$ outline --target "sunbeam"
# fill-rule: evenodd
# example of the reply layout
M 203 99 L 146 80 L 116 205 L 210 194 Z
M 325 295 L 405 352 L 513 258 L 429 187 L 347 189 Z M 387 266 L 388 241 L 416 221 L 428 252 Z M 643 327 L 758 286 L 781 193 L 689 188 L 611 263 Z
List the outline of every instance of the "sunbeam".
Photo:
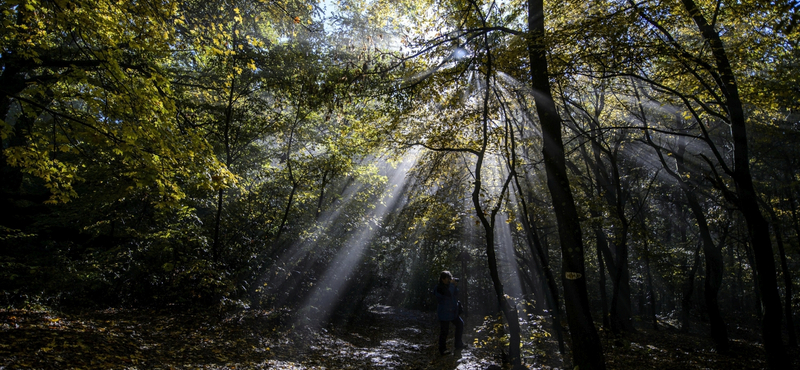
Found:
M 515 298 L 521 298 L 523 294 L 521 281 L 515 251 L 515 242 L 511 230 L 511 221 L 506 212 L 498 212 L 497 219 L 495 225 L 495 247 L 498 257 L 498 268 L 501 279 L 504 283 L 504 289 L 505 293 Z M 498 189 L 501 182 L 509 176 L 508 172 L 502 167 L 503 159 L 499 156 L 495 156 L 495 161 L 496 165 L 491 172 L 492 172 L 494 180 L 498 182 Z M 510 203 L 516 202 L 513 191 L 507 190 L 506 197 Z
M 388 178 L 388 182 L 386 186 L 386 198 L 367 214 L 366 222 L 348 238 L 343 247 L 329 264 L 327 269 L 302 306 L 314 310 L 303 310 L 307 313 L 313 312 L 313 317 L 302 317 L 309 325 L 318 327 L 325 324 L 332 314 L 331 309 L 349 280 L 363 256 L 364 252 L 369 245 L 378 230 L 382 227 L 382 223 L 386 216 L 393 211 L 399 203 L 399 199 L 407 180 L 406 176 L 409 171 L 416 163 L 419 153 L 415 151 L 407 154 L 399 165 L 395 169 L 388 165 L 383 169 Z
M 291 271 L 306 271 L 306 266 L 297 266 L 304 260 L 307 266 L 315 261 L 305 259 L 317 242 L 319 235 L 328 234 L 340 218 L 347 206 L 365 186 L 357 182 L 346 187 L 341 199 L 320 215 L 315 232 L 288 248 L 273 264 L 268 275 L 266 285 L 271 292 L 292 291 L 301 281 L 296 280 L 301 274 L 295 274 Z M 288 297 L 283 296 L 278 298 L 274 305 L 280 307 Z
M 523 294 L 519 271 L 515 253 L 515 246 L 514 239 L 511 232 L 508 215 L 504 212 L 498 214 L 498 219 L 495 228 L 495 233 L 496 237 L 495 246 L 498 252 L 498 268 L 501 279 L 504 283 L 504 289 L 505 293 L 514 298 L 521 298 Z

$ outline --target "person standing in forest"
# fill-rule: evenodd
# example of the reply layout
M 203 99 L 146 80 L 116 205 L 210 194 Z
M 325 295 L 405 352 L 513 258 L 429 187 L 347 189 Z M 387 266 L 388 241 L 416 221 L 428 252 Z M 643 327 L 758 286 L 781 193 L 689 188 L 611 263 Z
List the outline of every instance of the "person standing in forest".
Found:
M 442 356 L 447 353 L 446 346 L 446 342 L 449 330 L 450 323 L 455 324 L 455 351 L 464 348 L 462 338 L 464 323 L 460 316 L 458 296 L 458 279 L 453 279 L 452 274 L 448 271 L 442 271 L 440 275 L 439 282 L 434 290 L 434 294 L 438 303 L 437 314 L 440 324 L 439 347 L 439 352 Z

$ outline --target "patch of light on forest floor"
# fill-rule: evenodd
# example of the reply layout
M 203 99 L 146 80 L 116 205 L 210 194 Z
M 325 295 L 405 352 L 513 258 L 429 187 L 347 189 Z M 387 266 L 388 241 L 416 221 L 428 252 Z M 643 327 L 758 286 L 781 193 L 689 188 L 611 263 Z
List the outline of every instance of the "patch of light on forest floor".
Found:
M 265 364 L 267 369 L 280 369 L 289 370 L 326 369 L 326 367 L 322 366 L 316 366 L 308 367 L 294 362 L 290 362 L 273 360 L 270 360 Z
M 338 252 L 333 260 L 303 306 L 316 309 L 305 311 L 314 314 L 304 318 L 313 326 L 319 326 L 326 322 L 330 315 L 330 309 L 333 302 L 337 301 L 342 290 L 350 278 L 361 259 L 365 250 L 381 227 L 384 219 L 389 213 L 395 209 L 407 181 L 407 173 L 415 165 L 418 158 L 418 151 L 412 151 L 404 157 L 401 163 L 395 169 L 388 166 L 386 170 L 388 179 L 387 187 L 388 197 L 367 214 L 366 220 L 375 220 L 362 225 L 345 243 L 343 249 Z

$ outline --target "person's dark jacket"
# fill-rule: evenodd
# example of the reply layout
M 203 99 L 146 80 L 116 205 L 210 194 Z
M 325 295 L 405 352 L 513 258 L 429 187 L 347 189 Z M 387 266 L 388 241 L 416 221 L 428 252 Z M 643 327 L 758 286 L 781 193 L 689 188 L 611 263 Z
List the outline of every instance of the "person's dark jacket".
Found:
M 458 287 L 454 284 L 447 285 L 439 283 L 434 290 L 434 295 L 436 296 L 438 304 L 437 311 L 437 316 L 440 321 L 452 321 L 458 319 Z

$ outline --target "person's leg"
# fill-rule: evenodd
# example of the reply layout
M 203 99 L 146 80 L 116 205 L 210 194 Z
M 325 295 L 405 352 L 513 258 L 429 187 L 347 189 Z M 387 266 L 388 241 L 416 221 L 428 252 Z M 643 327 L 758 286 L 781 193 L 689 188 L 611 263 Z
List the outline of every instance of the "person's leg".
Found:
M 461 317 L 456 317 L 458 318 L 452 322 L 455 324 L 455 347 L 456 349 L 460 349 L 465 347 L 462 339 L 464 324 L 464 323 Z
M 440 321 L 440 325 L 439 346 L 439 350 L 440 354 L 444 354 L 446 350 L 446 342 L 448 334 L 450 322 L 446 321 Z

